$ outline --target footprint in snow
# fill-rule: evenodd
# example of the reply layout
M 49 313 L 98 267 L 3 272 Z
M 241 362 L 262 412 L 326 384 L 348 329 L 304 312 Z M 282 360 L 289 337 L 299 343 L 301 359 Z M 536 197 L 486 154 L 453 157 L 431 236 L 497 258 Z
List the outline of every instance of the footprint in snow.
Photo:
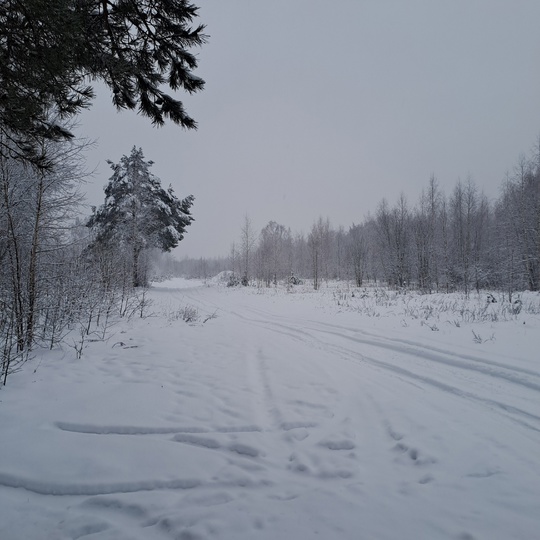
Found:
M 204 447 L 210 449 L 218 449 L 222 447 L 219 442 L 213 438 L 203 437 L 187 434 L 178 434 L 173 437 L 173 441 L 191 445 L 196 446 Z
M 296 453 L 292 453 L 289 458 L 289 463 L 287 466 L 288 469 L 294 472 L 309 474 L 311 471 L 308 465 L 303 462 L 297 455 Z
M 402 456 L 407 456 L 411 462 L 418 466 L 422 466 L 431 464 L 436 463 L 435 459 L 431 457 L 421 455 L 419 450 L 415 448 L 412 448 L 401 442 L 399 442 L 392 448 Z
M 229 451 L 235 452 L 241 455 L 252 457 L 257 457 L 262 454 L 257 448 L 241 443 L 233 443 L 227 447 Z
M 388 426 L 387 430 L 391 438 L 396 441 L 399 441 L 403 439 L 403 435 L 395 431 L 390 427 Z
M 432 475 L 428 474 L 426 474 L 419 479 L 418 483 L 422 485 L 425 485 L 434 481 L 435 479 Z
M 311 428 L 318 427 L 318 424 L 314 422 L 296 421 L 291 421 L 289 422 L 282 422 L 280 426 L 283 431 L 288 431 L 299 428 Z
M 304 428 L 295 428 L 297 429 L 290 430 L 283 435 L 284 440 L 289 443 L 293 443 L 296 441 L 300 442 L 304 440 L 309 437 L 309 432 Z
M 319 445 L 324 447 L 330 450 L 352 450 L 356 447 L 353 441 L 345 439 L 346 440 L 324 440 L 319 443 Z

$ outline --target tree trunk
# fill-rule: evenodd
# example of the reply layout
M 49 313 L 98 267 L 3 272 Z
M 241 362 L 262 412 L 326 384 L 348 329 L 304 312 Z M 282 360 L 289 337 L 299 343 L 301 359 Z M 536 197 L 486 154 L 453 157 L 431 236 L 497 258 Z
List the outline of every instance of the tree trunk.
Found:
M 34 336 L 35 317 L 37 294 L 37 262 L 39 241 L 40 225 L 42 212 L 43 192 L 43 177 L 40 177 L 38 188 L 37 197 L 35 218 L 29 264 L 28 291 L 28 308 L 26 316 L 26 335 L 25 337 L 27 346 L 31 348 Z
M 133 256 L 132 279 L 132 283 L 133 287 L 137 287 L 141 286 L 140 280 L 139 265 L 139 261 L 141 250 L 139 247 L 135 246 L 133 248 Z
M 21 258 L 19 242 L 12 212 L 7 175 L 10 173 L 3 171 L 3 195 L 7 219 L 7 233 L 8 255 L 10 263 L 13 301 L 14 325 L 16 332 L 17 349 L 19 352 L 24 350 L 25 341 L 24 336 L 24 325 L 23 321 L 24 313 L 24 302 L 22 290 L 22 277 Z

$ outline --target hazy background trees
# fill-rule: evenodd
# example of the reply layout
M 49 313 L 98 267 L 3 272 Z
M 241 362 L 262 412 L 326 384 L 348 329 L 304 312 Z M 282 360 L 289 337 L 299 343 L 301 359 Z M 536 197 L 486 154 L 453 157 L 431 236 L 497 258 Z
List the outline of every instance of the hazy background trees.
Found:
M 316 290 L 328 279 L 351 279 L 359 288 L 369 282 L 381 283 L 396 288 L 415 288 L 423 292 L 462 290 L 466 293 L 484 288 L 494 288 L 512 293 L 519 290 L 540 290 L 540 142 L 530 158 L 521 157 L 514 170 L 502 184 L 499 197 L 491 202 L 469 177 L 465 182 L 458 179 L 448 195 L 441 188 L 433 174 L 414 204 L 410 204 L 405 193 L 399 194 L 393 204 L 386 199 L 381 200 L 374 214 L 366 216 L 345 230 L 343 226 L 332 224 L 328 218 L 318 217 L 312 224 L 307 235 L 301 231 L 293 232 L 286 225 L 270 221 L 255 235 L 251 219 L 245 217 L 239 241 L 232 245 L 227 268 L 243 275 L 255 278 L 258 284 L 268 286 L 292 276 L 310 280 Z
M 246 214 L 244 217 L 243 223 L 241 228 L 240 247 L 240 270 L 242 275 L 241 278 L 244 284 L 248 283 L 251 277 L 254 255 L 254 250 L 257 239 L 255 231 L 250 217 Z
M 278 280 L 282 280 L 289 276 L 292 270 L 292 242 L 290 229 L 271 220 L 262 230 L 260 234 L 258 246 L 256 252 L 257 270 L 256 277 L 267 285 L 276 284 Z
M 540 290 L 540 146 L 535 154 L 530 160 L 522 157 L 515 168 L 512 176 L 508 178 L 504 186 L 498 210 L 498 216 L 501 222 L 500 229 L 505 240 L 505 248 L 501 248 L 501 253 L 506 255 L 506 264 L 508 276 L 518 287 L 525 282 L 529 290 Z
M 369 238 L 367 233 L 365 224 L 359 225 L 353 224 L 349 229 L 346 239 L 346 259 L 357 287 L 361 287 L 364 283 L 367 271 L 369 254 Z M 343 275 L 348 276 L 347 266 Z

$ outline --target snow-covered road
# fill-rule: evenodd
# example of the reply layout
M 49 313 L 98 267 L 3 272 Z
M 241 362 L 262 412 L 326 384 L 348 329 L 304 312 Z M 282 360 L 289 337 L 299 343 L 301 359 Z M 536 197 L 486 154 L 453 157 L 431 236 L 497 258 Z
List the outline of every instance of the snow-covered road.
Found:
M 492 332 L 496 339 L 475 344 L 469 329 L 448 324 L 437 332 L 400 316 L 372 317 L 337 309 L 319 296 L 201 286 L 176 290 L 177 282 L 156 286 L 152 292 L 155 311 L 168 314 L 120 324 L 109 341 L 92 343 L 80 361 L 72 353 L 46 355 L 34 374 L 37 361 L 12 378 L 0 395 L 0 539 L 5 540 L 92 538 L 98 540 L 152 539 L 379 539 L 532 540 L 540 537 L 540 324 L 538 318 L 524 315 L 482 330 Z M 216 317 L 192 327 L 171 317 L 176 305 L 195 306 L 203 317 L 216 313 Z

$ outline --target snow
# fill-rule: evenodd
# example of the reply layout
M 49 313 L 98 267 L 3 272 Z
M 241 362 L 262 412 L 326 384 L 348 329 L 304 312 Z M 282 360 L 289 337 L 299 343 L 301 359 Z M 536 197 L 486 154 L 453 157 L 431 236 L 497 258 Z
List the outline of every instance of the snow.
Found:
M 42 353 L 11 377 L 0 393 L 0 539 L 9 540 L 90 538 L 94 540 L 161 539 L 378 539 L 529 540 L 540 537 L 540 359 L 540 298 L 523 295 L 524 310 L 512 315 L 502 301 L 486 307 L 484 295 L 467 300 L 458 295 L 404 295 L 373 290 L 360 291 L 339 285 L 312 292 L 306 288 L 282 289 L 227 288 L 214 281 L 206 283 L 175 279 L 157 284 L 149 291 L 153 302 L 148 317 L 118 322 L 108 340 L 89 342 L 80 361 L 72 348 Z M 188 304 L 199 312 L 199 321 L 191 325 L 172 315 Z

